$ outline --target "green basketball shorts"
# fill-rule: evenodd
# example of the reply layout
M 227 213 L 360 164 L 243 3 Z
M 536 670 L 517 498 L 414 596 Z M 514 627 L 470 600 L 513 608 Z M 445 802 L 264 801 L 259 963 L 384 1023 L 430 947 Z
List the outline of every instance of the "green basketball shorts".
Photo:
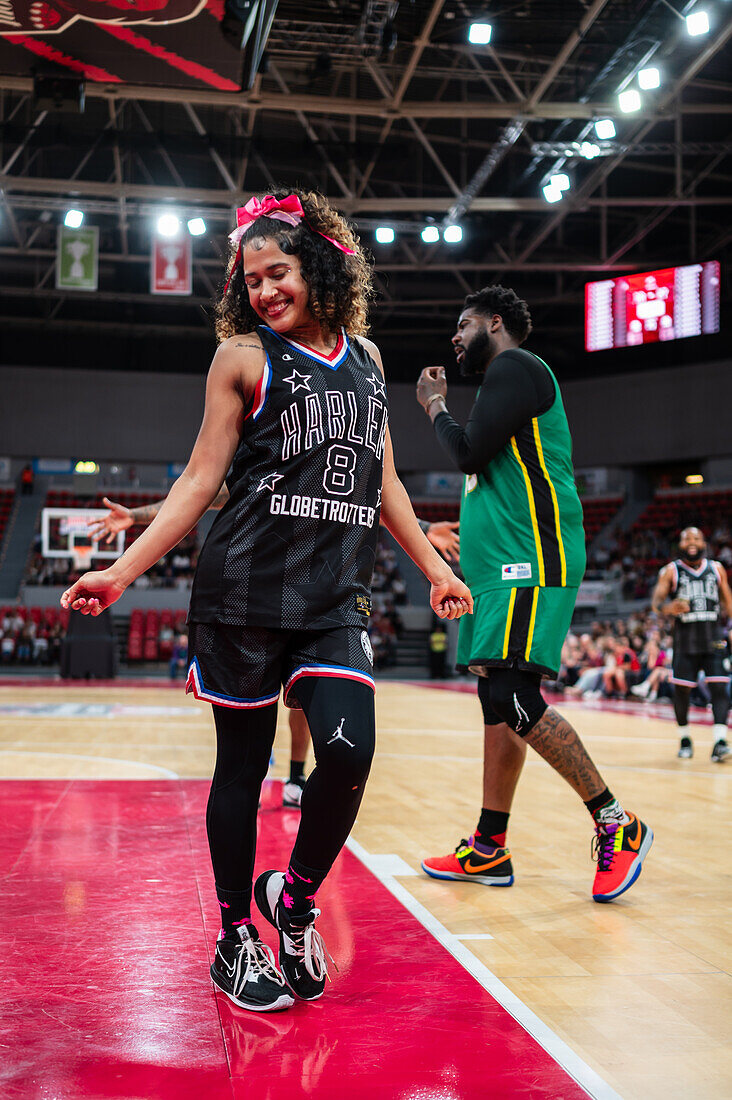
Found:
M 483 674 L 491 667 L 510 666 L 556 678 L 560 666 L 561 650 L 571 622 L 578 589 L 555 587 L 506 587 L 485 592 L 474 598 L 474 614 L 461 617 L 457 657 L 457 670 Z

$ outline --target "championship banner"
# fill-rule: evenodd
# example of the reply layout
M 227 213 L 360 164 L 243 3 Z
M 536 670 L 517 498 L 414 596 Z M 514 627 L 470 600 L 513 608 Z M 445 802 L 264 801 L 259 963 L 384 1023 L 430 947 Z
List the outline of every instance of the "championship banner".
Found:
M 99 233 L 98 227 L 90 227 L 74 229 L 62 225 L 58 227 L 57 242 L 56 289 L 96 291 L 98 286 L 98 267 Z
M 190 236 L 186 235 L 176 240 L 154 238 L 151 260 L 151 294 L 161 294 L 190 295 L 192 290 L 192 252 Z

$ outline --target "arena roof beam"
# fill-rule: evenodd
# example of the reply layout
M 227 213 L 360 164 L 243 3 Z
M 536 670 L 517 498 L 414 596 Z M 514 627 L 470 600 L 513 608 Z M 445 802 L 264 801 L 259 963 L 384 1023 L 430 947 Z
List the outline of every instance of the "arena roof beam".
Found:
M 613 113 L 618 109 L 613 101 L 543 101 L 532 108 L 527 100 L 482 102 L 419 100 L 408 100 L 397 106 L 392 99 L 367 100 L 349 97 L 297 95 L 297 109 L 290 95 L 271 93 L 231 93 L 192 88 L 186 90 L 186 101 L 196 106 L 232 107 L 245 111 L 255 108 L 292 115 L 296 109 L 310 114 L 323 114 L 401 119 L 453 118 L 484 119 L 570 119 L 591 120 L 600 114 Z M 106 98 L 180 104 L 180 90 L 154 86 L 86 84 L 86 99 Z M 681 108 L 683 114 L 732 114 L 732 103 L 711 103 L 686 103 Z M 33 86 L 28 78 L 3 75 L 0 79 L 0 88 L 22 92 L 29 92 Z M 673 117 L 674 111 L 662 107 L 654 112 L 652 122 Z M 711 55 L 720 48 L 716 40 Z

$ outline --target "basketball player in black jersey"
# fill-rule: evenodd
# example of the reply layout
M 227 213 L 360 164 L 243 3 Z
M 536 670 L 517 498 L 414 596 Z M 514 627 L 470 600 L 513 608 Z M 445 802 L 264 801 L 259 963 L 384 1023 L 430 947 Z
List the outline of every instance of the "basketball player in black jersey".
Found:
M 187 689 L 212 703 L 217 735 L 217 761 L 208 805 L 207 827 L 222 925 L 211 973 L 214 981 L 236 1004 L 254 1011 L 272 1011 L 322 996 L 328 971 L 326 949 L 316 928 L 315 896 L 350 832 L 363 792 L 374 750 L 374 707 L 371 651 L 366 630 L 379 517 L 431 582 L 430 604 L 440 618 L 455 618 L 472 609 L 471 593 L 424 537 L 395 469 L 388 427 L 385 381 L 377 348 L 363 337 L 371 271 L 348 225 L 319 195 L 280 193 L 251 201 L 237 213 L 236 247 L 218 309 L 219 346 L 208 375 L 203 422 L 189 462 L 149 527 L 108 570 L 85 574 L 63 594 L 61 605 L 95 615 L 118 599 L 128 585 L 178 543 L 210 506 L 226 477 L 230 499 L 220 511 L 201 552 L 192 589 L 189 619 L 190 666 Z M 303 707 L 312 734 L 316 763 L 303 794 L 299 831 L 286 873 L 270 870 L 258 878 L 254 892 L 259 909 L 279 932 L 279 969 L 250 919 L 258 797 L 273 743 L 280 687 L 287 706 Z
M 674 710 L 681 737 L 678 758 L 687 759 L 693 757 L 693 743 L 688 731 L 688 716 L 691 690 L 696 685 L 699 673 L 703 671 L 711 695 L 714 725 L 713 729 L 714 743 L 711 756 L 712 761 L 722 762 L 731 754 L 727 739 L 727 719 L 729 708 L 729 663 L 727 657 L 728 645 L 724 620 L 732 619 L 732 595 L 723 564 L 705 557 L 706 543 L 703 533 L 695 526 L 682 530 L 679 540 L 680 557 L 661 568 L 651 604 L 656 612 L 674 617 L 673 660 Z
M 290 734 L 290 776 L 283 784 L 282 803 L 285 809 L 299 810 L 306 781 L 305 768 L 310 739 L 306 718 L 301 710 L 290 708 L 288 715 Z M 96 516 L 87 523 L 91 533 L 95 538 L 110 544 L 119 532 L 125 531 L 135 525 L 148 526 L 158 513 L 163 503 L 163 499 L 131 509 L 104 496 L 103 500 L 108 510 L 105 516 Z M 431 543 L 449 560 L 459 560 L 458 522 L 440 521 L 432 523 L 418 519 L 420 526 Z M 225 484 L 210 506 L 211 510 L 220 510 L 230 498 Z

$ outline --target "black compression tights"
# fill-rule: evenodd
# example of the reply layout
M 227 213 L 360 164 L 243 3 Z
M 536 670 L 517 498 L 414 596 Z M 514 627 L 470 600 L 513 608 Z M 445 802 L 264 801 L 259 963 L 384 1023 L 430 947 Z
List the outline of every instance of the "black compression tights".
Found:
M 714 724 L 726 724 L 729 710 L 729 695 L 726 683 L 713 682 L 707 685 L 711 698 Z M 675 684 L 673 695 L 674 710 L 677 724 L 682 727 L 688 725 L 688 717 L 691 687 Z
M 312 735 L 316 764 L 303 793 L 300 825 L 293 854 L 299 864 L 327 873 L 349 835 L 361 801 L 375 746 L 374 694 L 371 688 L 352 680 L 304 676 L 297 685 L 297 695 L 307 717 Z M 217 760 L 209 797 L 206 822 L 211 856 L 217 886 L 228 891 L 246 891 L 251 887 L 256 844 L 256 818 L 261 785 L 267 772 L 276 725 L 277 706 L 247 710 L 213 706 L 217 737 Z
M 213 705 L 217 739 L 217 758 L 208 801 L 206 820 L 208 838 L 216 885 L 226 891 L 245 891 L 251 888 L 256 844 L 256 821 L 261 785 L 267 773 L 276 726 L 277 704 L 265 707 L 243 710 Z

